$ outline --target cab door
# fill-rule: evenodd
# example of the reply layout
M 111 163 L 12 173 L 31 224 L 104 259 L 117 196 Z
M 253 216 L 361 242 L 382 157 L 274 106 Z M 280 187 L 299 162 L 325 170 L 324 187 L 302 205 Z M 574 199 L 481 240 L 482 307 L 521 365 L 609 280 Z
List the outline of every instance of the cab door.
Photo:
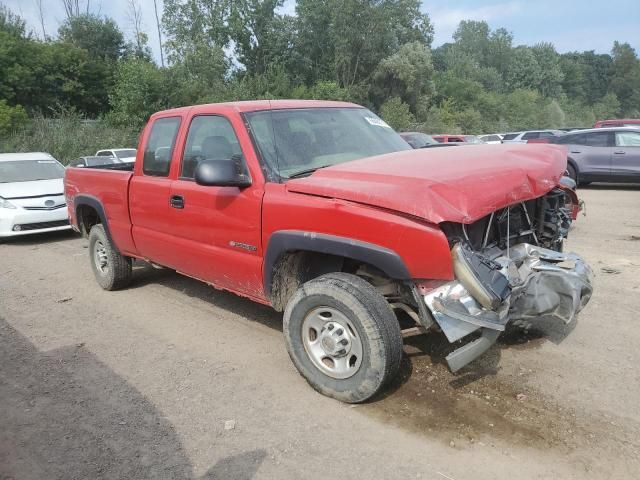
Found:
M 173 243 L 170 232 L 169 202 L 172 182 L 170 177 L 171 163 L 182 120 L 180 116 L 173 116 L 154 119 L 144 145 L 144 154 L 141 166 L 136 166 L 136 172 L 130 181 L 129 202 L 133 237 L 138 251 L 143 257 L 167 267 L 176 268 L 173 252 Z
M 254 155 L 251 148 L 242 149 L 238 133 L 248 135 L 242 125 L 239 115 L 233 117 L 216 114 L 193 115 L 189 124 L 177 179 L 171 185 L 170 221 L 169 230 L 172 237 L 175 267 L 179 271 L 212 284 L 219 288 L 227 289 L 263 300 L 261 225 L 261 209 L 264 187 L 261 172 L 248 172 L 247 155 Z M 205 160 L 218 160 L 235 162 L 251 176 L 252 184 L 247 188 L 207 186 L 198 185 L 194 180 L 195 171 L 199 162 Z M 244 145 L 251 144 L 247 135 Z M 252 163 L 257 164 L 255 157 Z

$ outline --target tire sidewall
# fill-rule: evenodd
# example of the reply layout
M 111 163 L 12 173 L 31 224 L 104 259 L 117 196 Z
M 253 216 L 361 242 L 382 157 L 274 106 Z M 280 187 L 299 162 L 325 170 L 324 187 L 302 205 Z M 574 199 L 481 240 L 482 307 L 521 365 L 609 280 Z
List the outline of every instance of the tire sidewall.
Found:
M 91 228 L 89 239 L 89 245 L 90 263 L 96 279 L 100 286 L 105 289 L 109 289 L 113 286 L 115 273 L 114 268 L 113 250 L 102 226 L 100 225 L 96 225 Z M 100 271 L 95 262 L 95 252 L 94 254 L 95 244 L 99 241 L 104 245 L 108 259 L 109 267 L 107 274 Z
M 314 389 L 325 395 L 350 403 L 362 402 L 372 396 L 384 384 L 387 359 L 379 328 L 370 316 L 371 312 L 354 294 L 329 283 L 322 288 L 315 284 L 306 284 L 297 292 L 287 306 L 284 319 L 284 333 L 288 352 L 295 366 Z M 336 379 L 327 375 L 316 367 L 305 350 L 302 338 L 302 324 L 307 314 L 317 307 L 329 307 L 337 309 L 351 321 L 362 343 L 363 355 L 359 369 L 354 375 L 345 379 Z

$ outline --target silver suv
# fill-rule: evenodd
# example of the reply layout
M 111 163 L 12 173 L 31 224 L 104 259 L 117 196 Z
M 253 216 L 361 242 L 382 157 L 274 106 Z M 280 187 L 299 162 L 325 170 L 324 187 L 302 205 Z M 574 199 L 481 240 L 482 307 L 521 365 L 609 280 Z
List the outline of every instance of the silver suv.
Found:
M 573 131 L 554 138 L 550 142 L 568 146 L 568 173 L 575 180 L 581 184 L 586 184 L 592 182 L 640 182 L 640 128 L 626 127 L 613 127 Z

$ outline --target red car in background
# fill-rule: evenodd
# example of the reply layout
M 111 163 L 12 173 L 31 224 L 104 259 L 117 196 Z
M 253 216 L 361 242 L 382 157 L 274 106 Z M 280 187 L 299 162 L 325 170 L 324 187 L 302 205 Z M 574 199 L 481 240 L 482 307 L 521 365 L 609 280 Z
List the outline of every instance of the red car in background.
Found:
M 640 119 L 610 119 L 608 120 L 603 120 L 597 121 L 592 128 L 612 127 L 631 126 L 640 127 Z
M 475 135 L 471 135 L 451 134 L 453 135 L 445 134 L 440 134 L 438 135 L 432 135 L 432 138 L 441 143 L 461 143 L 480 144 L 485 143 Z

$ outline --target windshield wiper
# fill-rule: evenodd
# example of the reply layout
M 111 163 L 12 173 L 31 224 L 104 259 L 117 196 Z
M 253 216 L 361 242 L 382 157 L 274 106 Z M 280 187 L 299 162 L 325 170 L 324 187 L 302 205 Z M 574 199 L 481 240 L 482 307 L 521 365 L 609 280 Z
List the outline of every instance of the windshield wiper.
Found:
M 329 167 L 335 165 L 333 164 L 328 164 L 320 166 L 302 170 L 288 176 L 289 179 L 298 178 L 310 175 L 315 172 L 315 171 L 320 169 Z

